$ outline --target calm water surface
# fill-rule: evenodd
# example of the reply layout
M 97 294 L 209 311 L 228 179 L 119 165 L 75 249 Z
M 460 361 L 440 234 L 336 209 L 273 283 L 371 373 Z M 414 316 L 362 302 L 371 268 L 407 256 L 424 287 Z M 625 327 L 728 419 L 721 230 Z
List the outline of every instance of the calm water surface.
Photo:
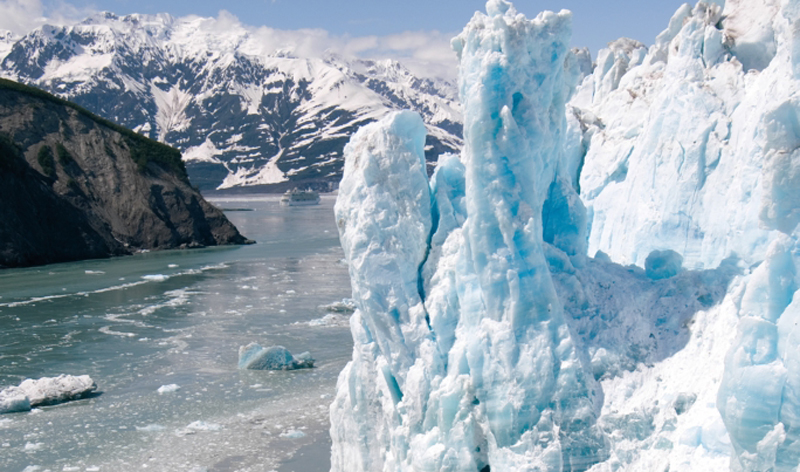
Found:
M 299 450 L 306 452 L 327 433 L 327 416 L 338 373 L 350 357 L 352 346 L 346 315 L 330 315 L 323 306 L 350 296 L 350 287 L 333 216 L 334 197 L 323 197 L 321 206 L 280 208 L 277 196 L 214 200 L 221 208 L 253 209 L 226 213 L 243 234 L 259 243 L 253 246 L 157 252 L 116 259 L 54 265 L 29 269 L 0 271 L 0 388 L 18 384 L 21 380 L 61 374 L 88 374 L 97 382 L 101 395 L 70 403 L 0 417 L 0 471 L 124 471 L 141 470 L 198 472 L 275 470 Z M 238 347 L 251 342 L 284 346 L 296 354 L 308 350 L 317 361 L 315 369 L 290 372 L 237 371 Z M 174 392 L 158 393 L 160 386 L 179 385 Z

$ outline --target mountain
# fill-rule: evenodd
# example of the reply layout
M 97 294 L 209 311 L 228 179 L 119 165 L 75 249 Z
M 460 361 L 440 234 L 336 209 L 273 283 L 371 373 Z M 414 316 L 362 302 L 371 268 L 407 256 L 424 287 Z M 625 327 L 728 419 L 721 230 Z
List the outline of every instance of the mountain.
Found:
M 339 377 L 331 413 L 332 471 L 608 472 L 627 471 L 791 472 L 800 469 L 800 26 L 800 0 L 736 0 L 705 2 L 680 7 L 651 47 L 624 37 L 600 52 L 593 68 L 585 52 L 569 52 L 571 13 L 544 12 L 529 21 L 504 0 L 488 0 L 486 15 L 476 14 L 453 43 L 459 57 L 459 88 L 464 108 L 464 151 L 440 160 L 430 179 L 425 172 L 423 120 L 407 111 L 361 128 L 346 148 L 345 170 L 335 210 L 357 308 L 351 320 L 353 356 Z
M 336 185 L 341 176 L 343 147 L 354 131 L 396 109 L 413 109 L 422 114 L 430 131 L 425 151 L 432 163 L 440 153 L 457 151 L 461 145 L 461 119 L 454 86 L 447 81 L 416 77 L 396 61 L 347 60 L 328 53 L 323 57 L 303 57 L 286 50 L 268 50 L 259 34 L 236 24 L 222 27 L 212 18 L 135 15 L 121 16 L 104 12 L 70 27 L 43 26 L 20 38 L 9 37 L 0 42 L 0 75 L 48 90 L 99 115 L 181 150 L 192 180 L 203 190 L 268 184 L 274 191 L 293 186 L 308 186 L 326 189 Z
M 161 249 L 244 243 L 248 242 L 219 210 L 209 204 L 190 183 L 178 151 L 104 120 L 77 106 L 42 91 L 0 78 L 0 267 L 18 267 L 127 254 L 144 249 Z

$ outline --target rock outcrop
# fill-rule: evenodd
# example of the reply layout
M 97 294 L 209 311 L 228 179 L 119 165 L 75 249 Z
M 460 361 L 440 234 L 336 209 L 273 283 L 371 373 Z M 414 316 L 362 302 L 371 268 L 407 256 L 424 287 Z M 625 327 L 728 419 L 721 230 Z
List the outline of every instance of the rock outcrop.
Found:
M 128 254 L 145 249 L 163 249 L 244 243 L 248 242 L 218 209 L 209 204 L 190 183 L 179 152 L 100 118 L 73 104 L 36 89 L 0 79 L 0 267 L 19 267 Z

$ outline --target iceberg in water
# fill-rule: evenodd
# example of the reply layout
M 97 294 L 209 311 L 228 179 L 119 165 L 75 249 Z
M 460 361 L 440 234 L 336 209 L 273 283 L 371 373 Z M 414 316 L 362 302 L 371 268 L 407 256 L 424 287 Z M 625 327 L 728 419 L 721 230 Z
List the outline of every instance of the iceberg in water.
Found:
M 798 276 L 800 199 L 800 1 L 720 0 L 681 6 L 651 48 L 624 37 L 600 51 L 594 67 L 587 51 L 569 51 L 571 14 L 546 12 L 529 21 L 504 0 L 490 0 L 452 43 L 460 63 L 459 89 L 464 108 L 464 150 L 460 156 L 442 156 L 429 180 L 424 161 L 425 128 L 418 115 L 401 111 L 357 131 L 345 150 L 345 171 L 334 211 L 353 286 L 353 357 L 340 375 L 331 413 L 332 471 L 778 471 L 795 472 L 800 466 L 800 360 Z
M 27 411 L 36 406 L 60 403 L 81 398 L 95 391 L 97 387 L 95 383 L 88 375 L 74 376 L 61 374 L 60 376 L 51 378 L 29 379 L 24 380 L 19 386 L 13 387 L 0 391 L 0 413 Z
M 309 352 L 304 352 L 295 357 L 283 346 L 272 346 L 268 348 L 264 348 L 256 343 L 251 343 L 245 346 L 241 346 L 239 350 L 239 358 L 238 369 L 261 370 L 292 370 L 313 367 L 315 361 L 311 356 Z

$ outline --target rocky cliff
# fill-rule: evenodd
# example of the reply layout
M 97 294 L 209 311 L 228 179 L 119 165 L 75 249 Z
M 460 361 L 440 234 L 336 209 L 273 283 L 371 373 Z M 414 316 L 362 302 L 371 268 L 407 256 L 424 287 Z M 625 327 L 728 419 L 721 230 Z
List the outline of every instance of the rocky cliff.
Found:
M 144 249 L 163 249 L 228 244 L 241 244 L 247 241 L 219 210 L 208 203 L 190 183 L 179 152 L 100 118 L 77 106 L 39 90 L 0 79 L 0 267 L 17 267 L 128 254 Z

